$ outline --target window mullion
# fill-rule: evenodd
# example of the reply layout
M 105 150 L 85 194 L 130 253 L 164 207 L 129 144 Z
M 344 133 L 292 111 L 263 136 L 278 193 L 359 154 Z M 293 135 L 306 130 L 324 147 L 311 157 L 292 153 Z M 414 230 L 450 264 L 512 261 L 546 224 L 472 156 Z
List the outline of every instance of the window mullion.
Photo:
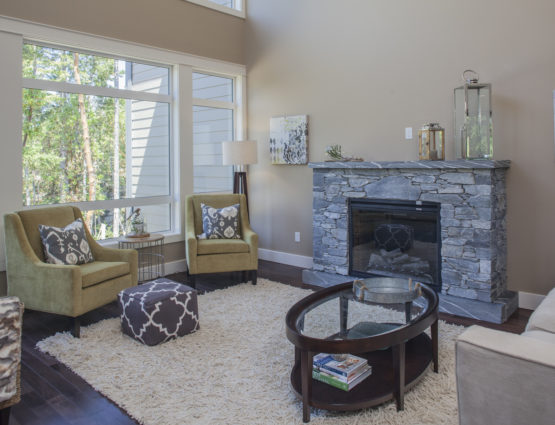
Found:
M 206 99 L 193 98 L 193 105 L 213 108 L 230 109 L 235 109 L 236 105 L 235 103 L 229 102 Z
M 84 211 L 105 209 L 122 208 L 138 206 L 143 206 L 163 204 L 169 204 L 173 200 L 171 195 L 166 195 L 162 196 L 129 198 L 123 198 L 111 200 L 84 201 L 82 202 L 72 202 L 64 203 L 64 205 L 69 205 L 77 207 Z M 26 209 L 31 209 L 57 206 L 61 204 L 53 204 L 49 205 L 42 204 L 40 205 L 27 206 Z
M 154 93 L 144 92 L 106 87 L 89 86 L 87 85 L 64 82 L 23 78 L 23 87 L 29 89 L 37 89 L 41 90 L 77 94 L 82 94 L 96 96 L 118 98 L 156 102 L 171 103 L 172 99 L 172 95 L 165 95 Z

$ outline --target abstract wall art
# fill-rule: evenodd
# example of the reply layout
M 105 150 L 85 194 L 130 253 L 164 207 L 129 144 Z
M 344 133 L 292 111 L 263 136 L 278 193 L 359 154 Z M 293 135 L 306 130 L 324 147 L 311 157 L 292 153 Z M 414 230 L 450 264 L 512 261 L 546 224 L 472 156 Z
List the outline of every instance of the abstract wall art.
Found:
M 308 136 L 308 115 L 297 115 L 295 116 L 288 116 L 272 117 L 270 121 L 270 152 L 272 164 L 307 164 L 308 160 L 308 150 L 307 146 Z

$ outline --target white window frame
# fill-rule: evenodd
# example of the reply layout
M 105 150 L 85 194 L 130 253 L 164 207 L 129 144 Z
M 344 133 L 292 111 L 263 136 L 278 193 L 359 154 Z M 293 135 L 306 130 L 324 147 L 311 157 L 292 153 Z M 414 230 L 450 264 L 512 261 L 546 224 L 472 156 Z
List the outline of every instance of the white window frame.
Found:
M 173 233 L 176 229 L 176 219 L 174 215 L 173 199 L 176 199 L 175 192 L 174 177 L 175 169 L 172 158 L 175 150 L 172 148 L 175 144 L 173 134 L 174 96 L 170 95 L 131 90 L 71 83 L 60 81 L 26 78 L 22 78 L 22 87 L 26 89 L 33 89 L 63 93 L 80 94 L 103 97 L 119 98 L 120 99 L 167 103 L 170 111 L 169 120 L 169 150 L 168 154 L 170 161 L 169 168 L 169 193 L 165 195 L 139 197 L 128 197 L 116 199 L 59 203 L 55 204 L 41 204 L 21 207 L 25 209 L 41 208 L 64 205 L 70 205 L 75 206 L 84 211 L 134 207 L 165 204 L 170 206 L 170 229 L 159 233 Z M 97 56 L 110 57 L 115 59 L 132 62 L 136 60 L 121 56 L 107 55 L 101 52 L 71 48 L 64 46 L 40 43 L 33 40 L 24 39 L 22 43 L 33 45 Z M 171 94 L 173 85 L 172 76 L 172 65 L 158 63 L 147 63 L 151 65 L 168 68 L 169 92 Z M 110 241 L 113 237 L 105 240 Z
M 233 0 L 236 4 L 236 8 L 231 8 L 224 6 L 220 5 L 209 0 L 186 0 L 186 1 L 212 9 L 220 12 L 228 14 L 245 19 L 246 18 L 245 5 L 245 0 Z
M 246 95 L 246 80 L 244 75 L 235 75 L 227 73 L 223 73 L 209 70 L 205 68 L 195 67 L 192 70 L 193 73 L 199 73 L 217 77 L 228 78 L 233 79 L 233 102 L 220 101 L 209 99 L 196 98 L 192 97 L 192 104 L 195 106 L 201 106 L 218 108 L 231 109 L 234 111 L 234 140 L 242 140 L 246 135 L 246 115 L 245 111 Z
M 4 129 L 5 140 L 0 158 L 0 181 L 12 183 L 2 187 L 1 193 L 3 201 L 0 205 L 0 215 L 23 209 L 21 199 L 23 189 L 21 140 L 22 136 L 22 90 L 23 86 L 22 69 L 23 40 L 43 45 L 56 45 L 72 50 L 95 52 L 99 54 L 125 58 L 142 63 L 158 63 L 173 67 L 172 75 L 173 123 L 170 130 L 173 136 L 171 159 L 175 171 L 172 180 L 173 194 L 171 201 L 172 221 L 173 229 L 169 232 L 164 232 L 166 243 L 183 241 L 185 224 L 184 209 L 185 195 L 193 193 L 192 154 L 193 147 L 192 136 L 192 70 L 236 78 L 236 137 L 242 137 L 246 132 L 246 66 L 237 64 L 143 45 L 49 26 L 0 16 L 0 47 L 3 53 L 3 64 L 0 68 L 0 91 L 4 94 L 0 98 L 0 128 Z M 5 269 L 3 244 L 0 244 L 0 271 Z M 87 202 L 74 204 L 85 211 L 92 208 Z M 102 244 L 116 246 L 115 240 L 106 240 Z M 3 239 L 4 225 L 0 222 L 0 239 Z M 102 201 L 96 201 L 94 208 L 102 208 Z M 152 202 L 159 203 L 159 199 L 152 198 Z M 126 201 L 119 199 L 113 205 Z

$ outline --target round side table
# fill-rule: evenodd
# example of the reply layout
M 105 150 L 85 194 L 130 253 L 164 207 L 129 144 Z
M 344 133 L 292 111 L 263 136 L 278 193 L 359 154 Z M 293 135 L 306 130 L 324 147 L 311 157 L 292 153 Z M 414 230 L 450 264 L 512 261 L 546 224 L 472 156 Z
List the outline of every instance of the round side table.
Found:
M 117 240 L 119 249 L 136 249 L 138 252 L 138 281 L 142 283 L 165 275 L 164 267 L 165 263 L 163 254 L 164 236 L 155 234 L 143 238 L 129 237 L 123 237 Z

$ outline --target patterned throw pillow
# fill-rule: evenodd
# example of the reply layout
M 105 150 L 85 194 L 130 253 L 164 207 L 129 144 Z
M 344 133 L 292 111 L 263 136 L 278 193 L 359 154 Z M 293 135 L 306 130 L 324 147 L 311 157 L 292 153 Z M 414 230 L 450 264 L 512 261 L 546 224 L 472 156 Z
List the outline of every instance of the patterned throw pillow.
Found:
M 237 204 L 218 209 L 201 203 L 203 231 L 207 239 L 240 239 L 241 237 L 239 231 L 239 211 L 240 205 Z
M 56 264 L 75 265 L 93 262 L 94 258 L 87 240 L 83 221 L 79 218 L 65 227 L 61 228 L 43 225 L 39 225 L 39 232 L 42 240 L 45 257 L 48 263 Z

